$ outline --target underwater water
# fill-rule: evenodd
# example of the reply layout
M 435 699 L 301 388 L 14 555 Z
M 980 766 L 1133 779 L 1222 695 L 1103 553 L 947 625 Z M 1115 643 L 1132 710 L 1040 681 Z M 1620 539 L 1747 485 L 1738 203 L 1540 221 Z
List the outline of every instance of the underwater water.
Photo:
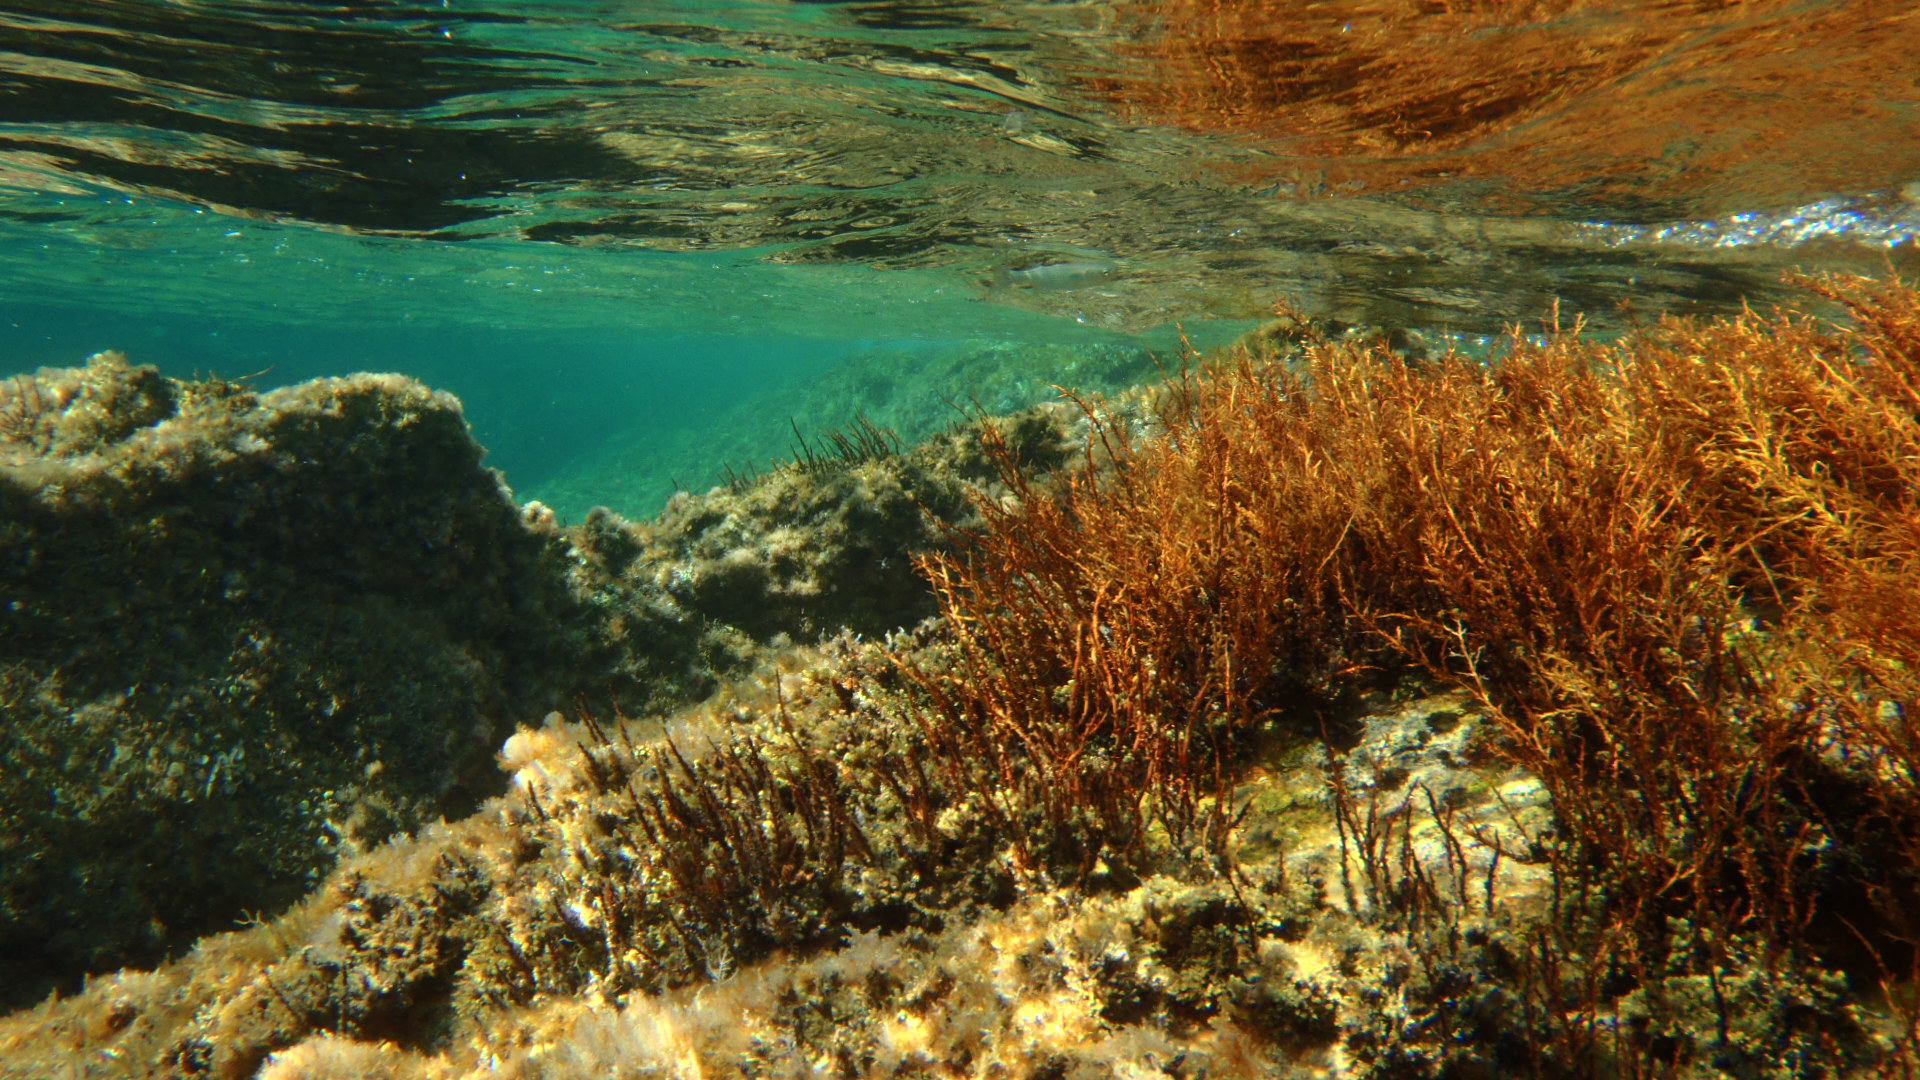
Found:
M 1095 389 L 1147 375 L 1180 345 L 1224 342 L 1282 305 L 1344 322 L 1472 338 L 1560 310 L 1602 328 L 1665 311 L 1713 313 L 1784 298 L 1783 269 L 1908 267 L 1920 221 L 1920 90 L 1910 70 L 1920 28 L 1903 4 L 1855 0 L 1713 4 L 1539 0 L 1464 5 L 1133 0 L 1040 3 L 591 0 L 375 0 L 347 5 L 284 0 L 8 0 L 0 5 L 0 373 L 67 364 L 109 347 L 175 375 L 251 376 L 261 387 L 359 370 L 398 370 L 453 392 L 513 489 L 576 518 L 595 502 L 646 516 L 672 491 L 787 451 L 795 428 L 814 434 L 868 412 L 917 433 L 951 414 L 891 407 L 901 398 L 1014 406 L 1066 385 Z

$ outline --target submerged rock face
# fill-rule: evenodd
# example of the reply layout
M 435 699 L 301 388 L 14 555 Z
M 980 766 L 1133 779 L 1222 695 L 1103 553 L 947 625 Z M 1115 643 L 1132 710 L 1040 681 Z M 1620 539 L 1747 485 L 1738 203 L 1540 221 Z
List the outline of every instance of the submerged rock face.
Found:
M 875 635 L 932 614 L 932 597 L 911 564 L 994 485 L 977 439 L 955 432 L 906 453 L 823 458 L 699 496 L 682 495 L 658 522 L 634 523 L 601 511 L 566 529 L 538 502 L 518 507 L 469 434 L 456 399 L 398 375 L 354 375 L 260 393 L 230 382 L 179 382 L 105 352 L 83 366 L 0 380 L 0 850 L 0 1007 L 25 1003 L 86 972 L 148 962 L 239 919 L 278 911 L 306 892 L 343 853 L 469 810 L 502 786 L 491 756 L 506 733 L 559 707 L 636 716 L 696 700 L 770 650 L 850 629 Z M 1057 408 L 999 421 L 1003 437 L 1038 468 L 1061 461 L 1065 424 Z
M 260 393 L 226 382 L 178 383 L 108 352 L 79 369 L 45 370 L 0 384 L 0 807 L 0 1000 L 16 1004 L 79 972 L 141 960 L 304 894 L 342 849 L 468 809 L 499 784 L 490 760 L 502 734 L 583 688 L 610 681 L 592 609 L 569 576 L 568 545 L 556 532 L 529 527 L 470 436 L 456 400 L 397 375 L 360 375 Z
M 834 456 L 787 464 L 755 479 L 698 495 L 679 492 L 656 521 L 636 532 L 639 555 L 624 576 L 634 590 L 661 593 L 684 610 L 763 642 L 784 635 L 798 641 L 817 641 L 843 628 L 876 637 L 932 617 L 938 609 L 925 578 L 914 569 L 913 556 L 944 546 L 956 526 L 974 521 L 973 499 L 1005 495 L 976 430 L 970 428 L 933 437 L 907 450 Z M 1022 469 L 1045 472 L 1068 460 L 1066 433 L 1073 413 L 1052 404 L 991 421 Z M 592 514 L 575 538 L 582 549 L 595 548 L 617 516 Z

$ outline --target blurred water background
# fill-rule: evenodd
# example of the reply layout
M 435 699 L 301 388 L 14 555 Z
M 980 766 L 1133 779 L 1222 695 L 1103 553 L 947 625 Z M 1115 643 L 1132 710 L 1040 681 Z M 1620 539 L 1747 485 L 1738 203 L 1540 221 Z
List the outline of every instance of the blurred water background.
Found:
M 1200 346 L 1226 341 L 1284 305 L 1325 318 L 1470 342 L 1559 308 L 1602 331 L 1667 312 L 1720 313 L 1791 298 L 1783 269 L 1911 270 L 1920 210 L 1920 18 L 1910 4 L 1855 0 L 1066 0 L 990 3 L 967 0 L 0 0 L 0 374 L 74 362 L 108 347 L 174 374 L 213 373 L 266 386 L 357 370 L 400 370 L 455 393 L 514 490 L 575 518 L 596 502 L 644 517 L 677 486 L 701 487 L 863 413 L 912 437 L 953 417 L 954 402 L 1004 410 L 1057 392 L 1126 385 L 1177 359 L 1181 332 Z

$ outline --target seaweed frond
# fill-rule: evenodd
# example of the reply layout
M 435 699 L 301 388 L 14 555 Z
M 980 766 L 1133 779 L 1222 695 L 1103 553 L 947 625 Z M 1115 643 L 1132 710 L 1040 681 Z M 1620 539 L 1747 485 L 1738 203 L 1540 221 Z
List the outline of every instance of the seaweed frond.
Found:
M 1101 856 L 1141 862 L 1199 842 L 1219 848 L 1232 819 L 1226 793 L 1253 734 L 1271 722 L 1314 723 L 1296 704 L 1329 700 L 1372 674 L 1410 667 L 1470 691 L 1501 731 L 1497 751 L 1546 785 L 1557 821 L 1552 860 L 1565 898 L 1555 956 L 1583 955 L 1613 980 L 1539 989 L 1556 1008 L 1590 1017 L 1623 989 L 1679 974 L 1715 979 L 1755 959 L 1769 972 L 1814 963 L 1911 982 L 1920 956 L 1920 567 L 1920 293 L 1902 282 L 1831 278 L 1808 283 L 1852 312 L 1848 325 L 1790 313 L 1706 322 L 1667 320 L 1611 345 L 1563 334 L 1511 340 L 1493 364 L 1453 354 L 1415 367 L 1386 347 L 1319 341 L 1303 371 L 1267 363 L 1245 350 L 1190 375 L 1163 397 L 1156 438 L 1090 412 L 1089 464 L 1052 491 L 1039 490 L 995 447 L 1005 498 L 981 502 L 982 525 L 959 554 L 924 560 L 957 639 L 952 667 L 915 669 L 932 706 L 922 723 L 954 786 L 984 786 L 1029 866 L 1083 873 Z M 1341 804 L 1380 892 L 1431 910 L 1440 883 L 1389 874 L 1393 824 Z M 1565 1060 L 1592 1060 L 1584 1037 L 1566 1028 Z
M 861 413 L 848 427 L 830 431 L 817 443 L 809 441 L 801 431 L 796 421 L 790 420 L 794 437 L 794 464 L 804 472 L 813 473 L 837 469 L 867 461 L 878 460 L 898 454 L 902 448 L 898 435 L 887 428 L 876 425 Z

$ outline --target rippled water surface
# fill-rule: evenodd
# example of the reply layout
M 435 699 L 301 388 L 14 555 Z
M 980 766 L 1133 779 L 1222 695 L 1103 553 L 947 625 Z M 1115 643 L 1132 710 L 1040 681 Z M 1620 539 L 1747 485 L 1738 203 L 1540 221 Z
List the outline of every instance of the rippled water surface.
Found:
M 112 346 L 176 372 L 255 373 L 267 383 L 369 367 L 405 370 L 457 392 L 516 489 L 577 511 L 593 500 L 647 513 L 675 478 L 702 483 L 730 457 L 775 445 L 766 405 L 849 365 L 893 365 L 892 386 L 978 362 L 984 400 L 1017 383 L 1028 396 L 1084 370 L 1073 357 L 1172 347 L 1178 324 L 1203 341 L 1227 337 L 1282 303 L 1348 321 L 1475 336 L 1538 317 L 1556 301 L 1606 327 L 1632 311 L 1719 311 L 1780 298 L 1786 267 L 1905 268 L 1920 221 L 1920 21 L 1908 4 L 1855 0 L 1628 2 L 1501 0 L 778 3 L 558 0 L 319 3 L 290 0 L 0 0 L 0 367 L 33 368 Z

